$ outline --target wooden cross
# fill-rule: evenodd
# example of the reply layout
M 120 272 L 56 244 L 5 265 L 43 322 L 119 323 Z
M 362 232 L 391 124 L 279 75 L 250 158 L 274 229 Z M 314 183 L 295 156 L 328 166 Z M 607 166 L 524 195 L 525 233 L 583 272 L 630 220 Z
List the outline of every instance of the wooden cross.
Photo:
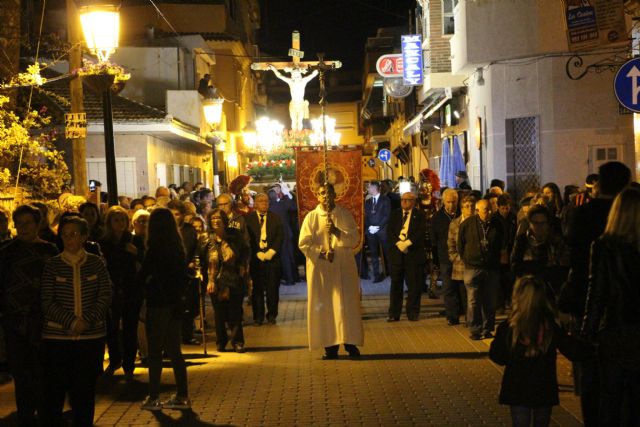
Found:
M 272 65 L 277 69 L 287 71 L 287 69 L 308 69 L 309 67 L 316 66 L 320 61 L 309 61 L 303 62 L 299 61 L 304 57 L 304 51 L 300 51 L 300 35 L 299 31 L 293 31 L 292 36 L 292 45 L 288 56 L 292 57 L 292 62 L 259 62 L 251 64 L 251 69 L 257 71 L 265 71 L 269 70 L 269 66 Z M 340 68 L 342 64 L 340 61 L 325 61 L 325 64 L 334 68 Z

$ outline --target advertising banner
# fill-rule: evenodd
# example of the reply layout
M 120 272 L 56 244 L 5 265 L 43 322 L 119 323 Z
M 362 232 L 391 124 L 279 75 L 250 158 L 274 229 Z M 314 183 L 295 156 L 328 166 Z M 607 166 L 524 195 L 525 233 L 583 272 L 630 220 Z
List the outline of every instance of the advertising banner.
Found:
M 616 43 L 627 41 L 623 4 L 623 1 L 601 0 L 563 0 L 569 48 L 570 51 L 579 51 L 593 49 Z
M 364 203 L 362 173 L 362 153 L 360 149 L 340 149 L 328 151 L 328 182 L 334 186 L 336 193 L 336 204 L 348 209 L 353 215 L 358 226 L 360 239 L 355 249 L 361 249 L 364 224 Z M 324 182 L 324 154 L 322 149 L 306 149 L 296 148 L 296 185 L 299 221 L 301 225 L 308 212 L 316 208 L 318 201 L 316 195 L 319 188 Z
M 401 35 L 401 41 L 403 64 L 403 79 L 405 85 L 414 86 L 422 85 L 423 81 L 422 39 L 421 35 Z

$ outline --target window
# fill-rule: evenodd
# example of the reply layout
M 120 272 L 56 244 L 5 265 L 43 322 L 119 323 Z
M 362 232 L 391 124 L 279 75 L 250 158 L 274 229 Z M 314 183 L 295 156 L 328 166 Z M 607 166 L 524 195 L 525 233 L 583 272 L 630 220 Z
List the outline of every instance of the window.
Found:
M 454 11 L 457 5 L 459 0 L 442 0 L 443 14 L 443 35 L 453 35 L 455 30 L 454 21 Z
M 599 166 L 607 162 L 614 161 L 623 161 L 623 146 L 619 145 L 602 145 L 598 146 L 589 146 L 589 173 L 597 173 Z

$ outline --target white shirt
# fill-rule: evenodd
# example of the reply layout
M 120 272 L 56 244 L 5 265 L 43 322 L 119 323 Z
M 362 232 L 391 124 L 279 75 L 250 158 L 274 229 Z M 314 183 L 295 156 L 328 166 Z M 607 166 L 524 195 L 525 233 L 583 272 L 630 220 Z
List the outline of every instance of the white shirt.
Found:
M 403 210 L 402 213 L 402 218 L 404 218 L 405 212 L 409 212 L 407 218 L 402 227 L 399 237 L 400 241 L 405 241 L 407 238 L 408 234 L 409 226 L 411 219 L 412 214 L 412 210 L 407 211 Z

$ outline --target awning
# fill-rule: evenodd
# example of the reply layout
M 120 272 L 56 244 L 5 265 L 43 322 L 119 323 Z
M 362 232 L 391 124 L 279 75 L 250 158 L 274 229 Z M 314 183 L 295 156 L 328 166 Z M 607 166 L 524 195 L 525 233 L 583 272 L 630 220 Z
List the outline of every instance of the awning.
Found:
M 428 101 L 424 107 L 413 117 L 403 129 L 404 136 L 411 136 L 421 131 L 421 124 L 423 120 L 428 118 L 441 108 L 446 102 L 452 98 L 450 92 L 443 89 L 435 92 L 430 96 Z

